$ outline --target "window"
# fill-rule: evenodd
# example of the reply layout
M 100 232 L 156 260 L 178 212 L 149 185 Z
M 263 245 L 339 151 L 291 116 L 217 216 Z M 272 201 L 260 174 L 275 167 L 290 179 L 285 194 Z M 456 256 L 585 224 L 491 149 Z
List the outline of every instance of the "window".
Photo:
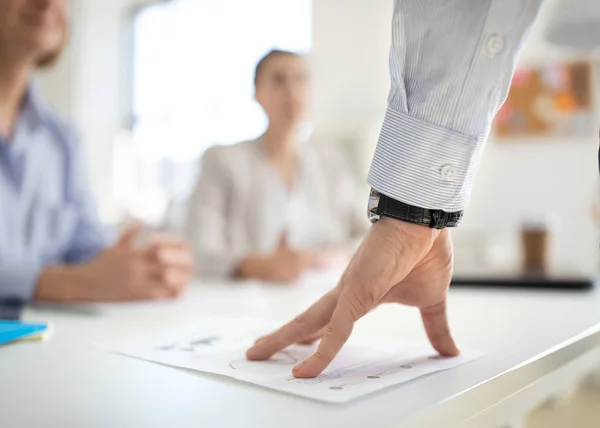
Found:
M 133 25 L 132 97 L 131 104 L 133 120 L 129 156 L 118 150 L 117 173 L 124 178 L 118 182 L 132 181 L 136 184 L 130 189 L 115 189 L 123 200 L 132 201 L 132 197 L 147 199 L 134 204 L 147 212 L 138 214 L 147 218 L 150 211 L 161 211 L 168 199 L 180 196 L 188 191 L 194 179 L 199 156 L 209 147 L 215 144 L 227 144 L 257 137 L 266 128 L 266 119 L 253 98 L 253 75 L 256 62 L 269 50 L 275 48 L 304 52 L 310 52 L 312 40 L 312 11 L 310 0 L 221 0 L 217 1 L 175 0 L 145 7 L 135 15 Z

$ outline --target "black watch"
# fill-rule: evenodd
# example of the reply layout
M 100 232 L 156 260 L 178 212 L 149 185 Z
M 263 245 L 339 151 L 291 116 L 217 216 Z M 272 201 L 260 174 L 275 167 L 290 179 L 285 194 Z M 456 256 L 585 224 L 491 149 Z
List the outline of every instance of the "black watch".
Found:
M 442 229 L 448 227 L 456 227 L 460 225 L 463 215 L 463 211 L 453 212 L 447 212 L 440 210 L 427 209 L 406 204 L 388 197 L 380 193 L 371 188 L 368 209 L 369 220 L 373 223 L 377 222 L 381 216 L 384 216 L 436 229 Z

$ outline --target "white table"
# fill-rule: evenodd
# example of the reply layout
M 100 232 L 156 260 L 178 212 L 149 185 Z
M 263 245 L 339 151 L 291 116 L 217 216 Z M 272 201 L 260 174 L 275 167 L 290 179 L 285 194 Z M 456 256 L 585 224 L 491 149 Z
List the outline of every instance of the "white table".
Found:
M 134 334 L 153 334 L 156 330 L 174 327 L 208 315 L 231 316 L 243 315 L 285 320 L 302 310 L 330 285 L 316 282 L 310 286 L 281 287 L 256 285 L 195 284 L 179 302 L 102 306 L 103 315 L 91 316 L 33 310 L 26 311 L 26 319 L 51 321 L 57 330 L 49 342 L 16 344 L 0 348 L 0 426 L 5 427 L 220 427 L 344 427 L 433 426 L 437 427 L 468 426 L 499 427 L 508 416 L 518 414 L 588 372 L 597 361 L 596 349 L 600 346 L 600 292 L 553 292 L 460 289 L 451 291 L 450 307 L 453 330 L 462 347 L 486 351 L 486 356 L 472 363 L 375 394 L 343 406 L 321 404 L 219 377 L 159 365 L 101 351 L 89 344 L 94 341 Z M 417 312 L 413 309 L 389 306 L 374 311 L 357 325 L 355 333 L 416 343 L 426 343 Z

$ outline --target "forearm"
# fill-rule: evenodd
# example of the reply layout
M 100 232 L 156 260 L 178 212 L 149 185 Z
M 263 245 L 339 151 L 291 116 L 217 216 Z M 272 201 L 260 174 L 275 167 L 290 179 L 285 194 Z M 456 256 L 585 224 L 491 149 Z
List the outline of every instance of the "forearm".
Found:
M 73 300 L 84 300 L 88 289 L 86 285 L 88 282 L 79 267 L 55 266 L 44 267 L 35 263 L 20 263 L 18 264 L 5 264 L 0 267 L 0 299 L 15 299 L 23 301 L 38 300 L 68 301 Z
M 33 299 L 39 301 L 77 301 L 88 300 L 90 297 L 88 292 L 90 288 L 89 285 L 90 281 L 86 277 L 82 269 L 77 266 L 53 266 L 45 268 L 39 277 L 33 295 Z
M 392 47 L 390 55 L 391 87 L 388 109 L 369 175 L 368 183 L 379 192 L 408 204 L 451 212 L 464 209 L 469 198 L 476 168 L 494 116 L 505 99 L 521 47 L 536 16 L 542 0 L 450 0 L 443 3 L 417 0 L 397 1 L 394 14 Z

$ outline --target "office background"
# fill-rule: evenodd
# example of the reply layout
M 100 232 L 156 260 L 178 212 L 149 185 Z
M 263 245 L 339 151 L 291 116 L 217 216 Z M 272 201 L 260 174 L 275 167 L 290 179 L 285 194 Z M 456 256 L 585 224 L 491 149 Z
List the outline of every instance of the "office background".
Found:
M 206 7 L 201 22 L 217 24 L 227 13 L 224 4 L 240 13 L 232 12 L 225 25 L 241 25 L 248 29 L 248 35 L 236 51 L 236 41 L 222 36 L 228 32 L 219 27 L 219 36 L 199 41 L 178 39 L 198 48 L 185 53 L 194 72 L 174 67 L 163 75 L 163 94 L 175 104 L 181 99 L 168 96 L 173 87 L 182 92 L 185 87 L 201 89 L 193 82 L 213 79 L 215 88 L 230 88 L 236 73 L 215 73 L 222 65 L 216 61 L 220 54 L 226 63 L 239 68 L 240 92 L 234 99 L 229 91 L 218 101 L 218 113 L 210 113 L 223 124 L 245 116 L 253 110 L 250 91 L 252 62 L 271 44 L 290 49 L 309 50 L 313 72 L 314 106 L 313 135 L 325 144 L 341 144 L 361 180 L 365 177 L 385 107 L 389 83 L 387 61 L 390 34 L 391 0 L 293 0 L 286 8 L 272 6 L 279 3 L 265 0 L 248 9 L 246 0 L 229 0 L 220 7 Z M 179 171 L 193 171 L 197 157 L 209 145 L 218 128 L 182 142 L 180 135 L 167 132 L 177 119 L 163 128 L 163 138 L 139 141 L 139 130 L 144 118 L 133 114 L 135 87 L 150 88 L 138 80 L 146 76 L 152 83 L 152 71 L 135 70 L 134 13 L 153 3 L 136 0 L 72 0 L 73 27 L 70 44 L 59 66 L 38 76 L 38 87 L 54 107 L 77 127 L 85 141 L 90 176 L 102 218 L 111 223 L 120 222 L 126 210 L 155 221 L 167 207 L 166 192 L 182 190 L 174 183 L 190 181 L 189 174 L 172 178 L 178 162 L 189 163 Z M 491 137 L 483 159 L 464 227 L 455 233 L 458 268 L 476 255 L 482 264 L 509 265 L 518 262 L 519 229 L 523 220 L 549 216 L 554 227 L 551 261 L 570 270 L 593 272 L 598 264 L 598 235 L 590 210 L 600 194 L 597 165 L 598 127 L 597 121 L 587 136 L 531 139 L 498 143 Z M 520 63 L 529 66 L 584 59 L 595 61 L 589 52 L 566 51 L 550 44 L 544 36 L 559 2 L 547 0 Z M 163 28 L 160 22 L 146 25 L 143 47 L 161 40 L 175 20 L 190 21 L 181 11 L 201 8 L 199 0 L 181 0 L 154 7 L 170 8 Z M 257 112 L 253 120 L 223 126 L 223 138 L 213 143 L 226 143 L 239 138 L 253 138 L 264 124 L 264 118 Z M 211 106 L 197 98 L 198 112 L 188 111 L 188 119 L 197 113 L 197 124 L 202 122 L 202 112 L 211 111 Z M 598 79 L 600 67 L 594 66 L 596 101 L 600 98 Z M 265 27 L 269 22 L 278 24 L 271 28 L 278 36 L 266 36 Z M 209 37 L 211 29 L 197 28 L 198 37 Z M 202 49 L 208 46 L 214 48 L 208 56 Z M 150 111 L 147 122 L 152 125 L 153 117 Z M 159 52 L 165 53 L 165 47 L 156 46 Z

